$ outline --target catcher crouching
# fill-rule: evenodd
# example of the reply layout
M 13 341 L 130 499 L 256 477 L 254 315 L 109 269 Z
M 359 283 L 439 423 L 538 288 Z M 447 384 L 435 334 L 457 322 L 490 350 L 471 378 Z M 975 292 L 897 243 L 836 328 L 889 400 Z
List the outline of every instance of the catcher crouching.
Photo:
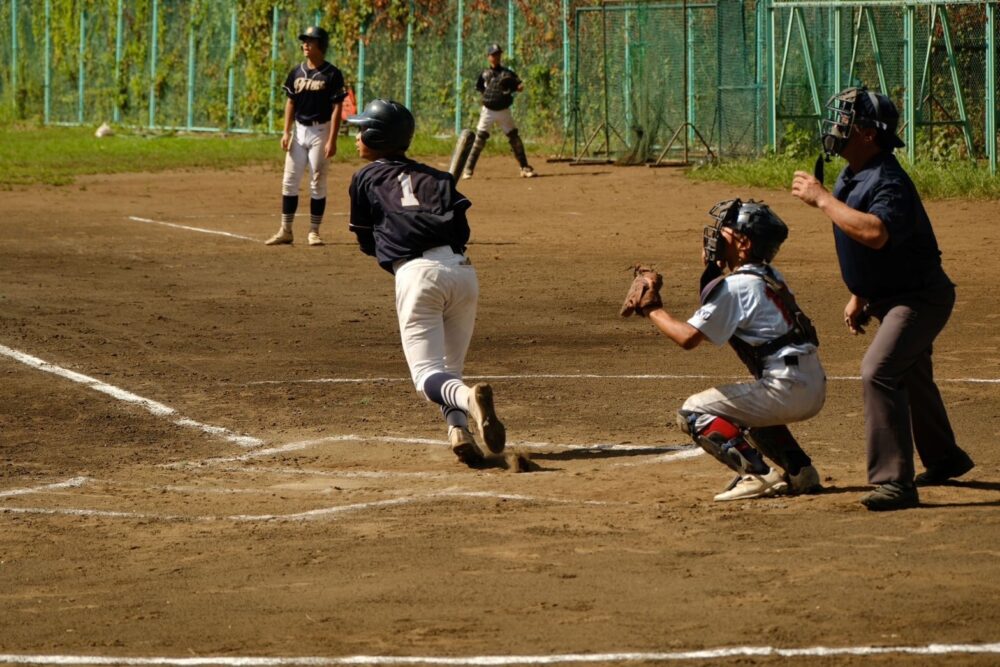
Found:
M 650 268 L 635 266 L 635 276 L 620 314 L 625 317 L 635 313 L 648 318 L 662 333 L 688 351 L 707 339 L 720 346 L 728 341 L 753 376 L 755 381 L 715 387 L 690 396 L 678 412 L 678 424 L 698 445 L 737 474 L 734 479 L 714 500 L 725 501 L 790 494 L 815 493 L 821 489 L 819 474 L 786 425 L 815 416 L 825 403 L 826 377 L 818 356 L 818 337 L 809 319 L 799 308 L 782 275 L 770 264 L 788 234 L 788 226 L 763 203 L 733 199 L 717 203 L 710 211 L 715 225 L 705 227 L 703 257 L 706 267 L 701 280 L 701 306 L 687 322 L 673 318 L 663 307 L 659 294 L 662 278 Z M 772 468 L 767 458 L 781 469 Z

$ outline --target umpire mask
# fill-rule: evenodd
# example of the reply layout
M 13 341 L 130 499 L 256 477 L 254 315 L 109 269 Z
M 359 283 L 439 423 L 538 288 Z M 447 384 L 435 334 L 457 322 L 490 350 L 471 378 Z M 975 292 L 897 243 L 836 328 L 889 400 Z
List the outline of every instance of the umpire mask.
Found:
M 827 115 L 823 122 L 822 140 L 824 152 L 828 158 L 843 151 L 855 127 L 876 128 L 880 147 L 888 151 L 905 145 L 895 134 L 899 116 L 895 107 L 887 97 L 869 90 L 864 87 L 846 89 L 831 98 L 826 105 Z

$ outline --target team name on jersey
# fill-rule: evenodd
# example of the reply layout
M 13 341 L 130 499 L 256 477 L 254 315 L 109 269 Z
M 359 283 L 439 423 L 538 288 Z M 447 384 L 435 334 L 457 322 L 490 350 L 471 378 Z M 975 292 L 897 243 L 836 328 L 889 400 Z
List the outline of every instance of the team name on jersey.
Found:
M 297 78 L 294 83 L 295 92 L 298 93 L 305 91 L 315 91 L 324 90 L 326 87 L 326 81 L 321 79 L 316 80 L 304 78 Z

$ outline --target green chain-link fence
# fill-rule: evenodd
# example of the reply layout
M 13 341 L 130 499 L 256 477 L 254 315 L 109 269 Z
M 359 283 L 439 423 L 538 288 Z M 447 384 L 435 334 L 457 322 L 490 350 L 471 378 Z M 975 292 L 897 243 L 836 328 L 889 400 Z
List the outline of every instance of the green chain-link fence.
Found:
M 0 0 L 0 117 L 36 118 L 48 123 L 96 124 L 106 121 L 142 127 L 270 132 L 280 128 L 284 96 L 279 88 L 288 70 L 300 58 L 296 36 L 304 26 L 319 23 L 335 34 L 328 58 L 340 67 L 361 104 L 377 96 L 409 102 L 423 132 L 448 133 L 474 124 L 479 102 L 472 84 L 485 62 L 485 46 L 496 41 L 526 84 L 514 112 L 526 136 L 563 139 L 563 155 L 579 161 L 598 159 L 635 163 L 762 154 L 802 132 L 816 133 L 825 100 L 842 87 L 862 83 L 888 94 L 900 107 L 909 157 L 986 158 L 996 170 L 998 0 L 606 0 L 376 0 L 367 11 L 337 0 Z

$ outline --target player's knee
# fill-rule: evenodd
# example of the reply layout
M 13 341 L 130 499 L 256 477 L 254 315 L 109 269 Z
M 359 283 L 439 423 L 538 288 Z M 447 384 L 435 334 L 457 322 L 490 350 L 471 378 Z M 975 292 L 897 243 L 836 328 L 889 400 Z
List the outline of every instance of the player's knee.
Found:
M 762 474 L 768 472 L 769 468 L 758 451 L 747 441 L 740 426 L 725 418 L 711 414 L 682 410 L 678 414 L 678 422 L 682 429 L 691 436 L 696 444 L 724 464 L 741 474 L 753 473 Z
M 477 140 L 484 144 L 490 136 L 490 132 L 483 130 L 479 130 L 481 131 L 477 131 L 476 136 Z
M 517 128 L 515 128 L 506 133 L 509 142 L 514 143 L 520 140 L 519 136 L 519 132 Z

